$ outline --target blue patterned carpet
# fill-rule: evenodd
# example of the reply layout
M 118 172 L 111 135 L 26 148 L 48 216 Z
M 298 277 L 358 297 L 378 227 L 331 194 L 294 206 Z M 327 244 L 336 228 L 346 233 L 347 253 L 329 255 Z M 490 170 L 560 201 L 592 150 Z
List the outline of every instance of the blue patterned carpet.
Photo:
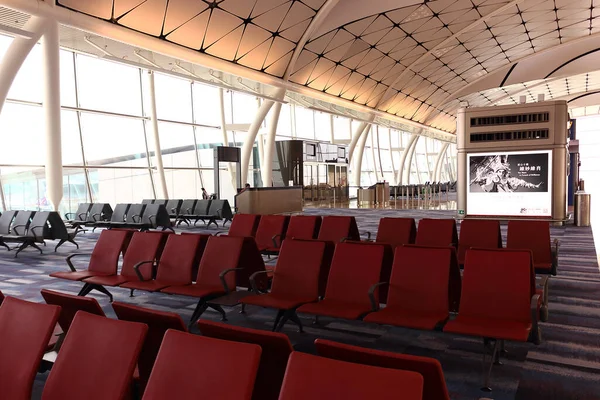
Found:
M 313 339 L 320 337 L 373 348 L 433 357 L 442 363 L 451 397 L 455 400 L 489 398 L 499 400 L 549 400 L 600 399 L 600 276 L 591 228 L 567 227 L 552 227 L 552 236 L 560 240 L 559 276 L 550 279 L 550 317 L 548 323 L 542 323 L 543 341 L 542 345 L 507 343 L 507 353 L 503 366 L 495 367 L 492 376 L 493 393 L 480 392 L 482 367 L 481 362 L 482 342 L 477 339 L 435 332 L 427 332 L 368 324 L 363 322 L 322 319 L 319 326 L 311 325 L 312 318 L 301 315 L 307 333 L 299 334 L 291 323 L 284 328 L 298 351 L 314 352 Z M 33 250 L 26 250 L 15 260 L 13 252 L 0 251 L 0 289 L 6 294 L 41 303 L 40 289 L 45 288 L 77 294 L 82 284 L 50 278 L 49 273 L 67 269 L 64 257 L 77 250 L 67 243 L 57 254 L 52 252 L 53 246 L 50 242 L 41 255 Z M 337 209 L 306 209 L 305 214 L 355 215 L 361 231 L 376 232 L 379 218 L 386 216 L 402 216 L 443 218 L 454 216 L 453 211 Z M 195 301 L 184 297 L 138 292 L 134 298 L 130 298 L 128 289 L 111 288 L 116 300 L 160 310 L 179 312 L 186 321 L 195 307 Z M 247 315 L 238 314 L 239 309 L 226 310 L 231 324 L 269 330 L 275 315 L 274 311 L 249 306 Z M 88 232 L 77 237 L 82 252 L 90 252 L 99 233 Z M 92 294 L 102 305 L 108 316 L 115 317 L 107 297 L 99 294 Z M 47 374 L 39 374 L 34 388 L 34 400 L 39 398 Z M 218 320 L 218 314 L 209 310 L 204 314 L 204 318 Z M 207 232 L 217 232 L 215 227 Z M 195 227 L 193 231 L 204 231 Z

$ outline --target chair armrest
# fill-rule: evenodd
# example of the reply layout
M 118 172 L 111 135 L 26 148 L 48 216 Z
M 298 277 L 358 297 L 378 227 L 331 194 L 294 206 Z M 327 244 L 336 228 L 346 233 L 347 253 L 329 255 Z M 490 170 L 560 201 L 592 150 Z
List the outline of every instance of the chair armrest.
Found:
M 66 257 L 66 261 L 71 271 L 72 272 L 76 272 L 76 269 L 73 264 L 71 260 L 73 257 L 80 256 L 90 256 L 93 254 L 89 253 L 75 253 Z
M 14 225 L 12 228 L 15 232 L 17 235 L 24 235 L 25 233 L 25 232 L 21 234 L 19 234 L 19 233 L 16 228 L 21 227 L 26 227 L 26 225 L 22 224 L 18 224 L 20 225 Z
M 257 294 L 259 294 L 259 291 L 255 281 L 256 277 L 257 276 L 261 274 L 268 274 L 269 271 L 265 271 L 267 270 L 263 271 L 258 271 L 253 273 L 249 278 L 252 290 Z
M 96 213 L 92 215 L 92 220 L 93 218 L 94 222 L 98 222 L 100 219 L 96 217 L 101 217 L 101 213 Z
M 281 246 L 281 234 L 277 234 L 272 237 L 272 241 L 275 248 L 277 248 Z M 276 238 L 279 237 L 279 239 L 280 237 L 279 244 L 277 244 Z
M 366 234 L 367 236 L 367 240 L 370 240 L 371 238 L 371 233 L 370 231 L 366 231 L 359 234 L 362 235 Z
M 38 236 L 36 233 L 36 229 L 42 229 L 45 227 L 43 226 L 38 226 L 40 225 L 36 226 L 30 227 L 30 231 L 32 231 L 34 239 L 35 240 L 37 240 Z M 43 230 L 41 237 L 43 241 Z
M 81 219 L 82 217 L 87 216 L 87 213 L 80 213 L 76 215 L 78 216 L 77 217 Z
M 539 345 L 541 342 L 541 333 L 539 330 L 538 320 L 539 318 L 538 308 L 537 307 L 540 296 L 539 294 L 532 295 L 530 306 L 532 329 L 531 329 L 533 341 L 534 344 Z
M 139 270 L 140 266 L 145 264 L 152 263 L 155 261 L 153 260 L 145 260 L 147 261 L 142 261 L 135 264 L 133 268 L 136 273 L 137 276 L 140 281 L 145 281 L 143 276 Z
M 243 268 L 232 268 L 223 271 L 220 273 L 219 278 L 225 290 L 226 294 L 229 294 L 231 291 L 225 279 L 225 276 L 229 273 L 235 271 L 243 270 Z
M 374 294 L 376 289 L 380 286 L 386 285 L 389 283 L 387 282 L 379 282 L 375 284 L 374 284 L 370 287 L 368 292 L 369 298 L 371 303 L 372 311 L 378 311 L 379 309 L 379 300 L 375 298 Z
M 134 223 L 138 223 L 141 222 L 141 216 L 137 214 L 133 215 L 132 214 L 132 219 Z M 137 220 L 136 221 L 136 216 L 139 219 Z
M 67 219 L 69 219 L 69 215 L 76 215 L 76 213 L 70 212 L 63 214 L 65 215 L 65 219 L 69 220 Z
M 229 232 L 225 231 L 221 231 L 214 233 L 213 236 L 220 236 L 222 234 L 226 234 Z
M 156 215 L 150 215 L 148 218 L 148 219 L 153 227 L 156 223 Z M 153 220 L 154 218 L 154 222 Z
M 220 219 L 222 219 L 222 209 L 218 209 L 217 211 L 216 209 L 217 214 Z

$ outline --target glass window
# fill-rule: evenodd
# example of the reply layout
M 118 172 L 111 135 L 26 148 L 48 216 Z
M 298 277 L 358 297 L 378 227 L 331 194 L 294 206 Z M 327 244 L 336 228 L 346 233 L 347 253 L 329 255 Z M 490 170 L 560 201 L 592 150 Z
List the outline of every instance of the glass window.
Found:
M 221 126 L 221 121 L 219 101 L 219 88 L 193 83 L 193 94 L 195 123 L 213 126 Z M 230 99 L 226 92 L 224 95 L 224 104 L 231 100 Z
M 154 74 L 155 84 L 157 118 L 174 121 L 192 122 L 192 107 L 191 102 L 192 90 L 190 81 L 157 73 Z M 144 90 L 145 96 L 148 96 L 148 91 Z M 149 108 L 146 112 L 149 116 Z
M 19 104 L 5 103 L 0 118 L 0 136 L 2 143 L 0 147 L 0 163 L 4 164 L 21 165 L 45 165 L 45 138 L 44 133 L 45 129 L 42 108 L 38 106 L 32 106 Z
M 63 165 L 83 165 L 81 142 L 77 117 L 77 113 L 74 111 L 61 110 L 61 137 L 62 157 Z
M 316 139 L 322 141 L 331 142 L 331 115 L 326 113 L 315 111 L 314 114 L 315 129 Z
M 314 111 L 298 106 L 295 107 L 296 119 L 296 134 L 298 138 L 301 138 L 313 140 L 315 139 L 314 122 Z
M 14 81 L 11 86 L 8 94 L 8 98 L 37 102 L 42 102 L 43 96 L 43 76 L 40 67 L 42 64 L 42 53 L 40 45 L 35 45 L 25 60 L 16 76 Z

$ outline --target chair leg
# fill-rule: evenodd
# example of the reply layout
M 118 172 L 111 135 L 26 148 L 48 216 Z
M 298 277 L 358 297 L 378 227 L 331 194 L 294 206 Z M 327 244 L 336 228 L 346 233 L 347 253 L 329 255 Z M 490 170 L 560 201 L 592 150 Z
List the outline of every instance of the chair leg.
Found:
M 17 250 L 15 254 L 15 258 L 17 258 L 18 254 L 23 250 L 29 246 L 30 245 L 26 242 L 24 242 L 24 243 L 19 246 L 18 246 Z
M 246 314 L 245 307 L 247 305 L 243 304 L 242 303 L 241 310 L 239 313 L 242 314 Z
M 95 290 L 104 294 L 108 296 L 109 298 L 109 302 L 112 303 L 113 301 L 113 295 L 103 286 L 102 285 L 90 284 L 91 289 L 89 290 Z
M 29 244 L 30 246 L 35 248 L 36 249 L 41 253 L 39 254 L 43 254 L 43 252 L 41 248 L 34 242 L 30 242 Z
M 313 325 L 319 325 L 319 316 L 315 316 L 313 321 Z
M 134 297 L 134 289 L 130 289 L 130 293 L 129 297 Z
M 293 310 L 289 310 L 290 316 L 289 314 L 289 319 L 297 325 L 298 325 L 299 331 L 299 333 L 304 333 L 303 327 L 302 323 L 297 314 L 295 309 Z
M 275 332 L 279 330 L 280 330 L 279 325 L 282 318 L 285 313 L 285 310 L 278 310 L 274 323 L 272 331 Z
M 484 343 L 483 361 L 484 379 L 484 384 L 480 391 L 491 392 L 492 390 L 489 384 L 491 374 L 493 366 L 495 362 L 500 344 L 501 340 L 496 340 L 493 349 L 490 361 L 488 366 L 486 361 L 487 357 L 486 358 L 487 352 L 487 347 Z
M 57 252 L 57 249 L 66 242 L 66 239 L 61 239 L 57 245 L 55 247 L 54 252 Z
M 221 320 L 225 322 L 228 321 L 224 310 L 220 305 L 210 304 L 209 307 L 217 311 L 221 314 Z
M 79 248 L 79 246 L 77 242 L 72 239 L 68 239 L 68 243 L 69 242 L 75 245 L 78 250 Z
M 78 296 L 85 296 L 91 292 L 92 288 L 91 289 L 91 284 L 87 283 L 86 282 L 78 294 Z
M 0 245 L 3 246 L 9 251 L 11 250 L 9 246 L 3 241 L 0 238 Z
M 204 300 L 200 299 L 190 319 L 190 321 L 188 325 L 188 330 L 191 329 L 195 322 L 199 320 L 201 316 L 206 310 L 208 307 L 208 305 Z

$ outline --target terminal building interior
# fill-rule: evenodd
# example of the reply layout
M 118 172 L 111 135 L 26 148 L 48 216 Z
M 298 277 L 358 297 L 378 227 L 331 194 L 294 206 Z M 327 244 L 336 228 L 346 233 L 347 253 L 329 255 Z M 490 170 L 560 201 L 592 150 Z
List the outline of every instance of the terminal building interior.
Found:
M 0 0 L 0 399 L 213 399 L 600 400 L 600 230 L 600 214 L 591 205 L 600 189 L 600 0 Z

